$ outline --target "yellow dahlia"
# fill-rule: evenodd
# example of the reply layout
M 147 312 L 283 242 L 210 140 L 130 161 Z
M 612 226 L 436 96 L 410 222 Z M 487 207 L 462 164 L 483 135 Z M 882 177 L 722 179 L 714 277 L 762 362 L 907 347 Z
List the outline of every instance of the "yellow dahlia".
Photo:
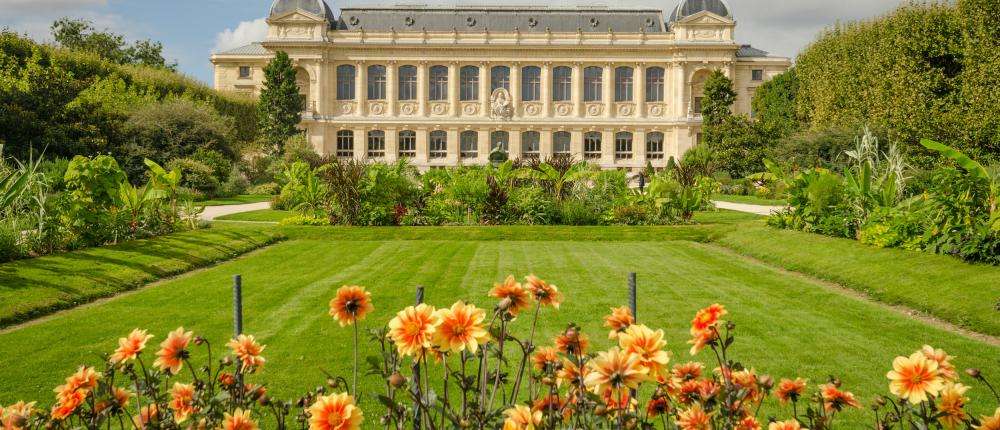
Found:
M 887 373 L 887 377 L 890 381 L 890 391 L 901 398 L 906 399 L 912 404 L 918 404 L 926 401 L 931 397 L 937 396 L 943 387 L 943 382 L 938 372 L 938 362 L 929 359 L 921 352 L 917 352 L 908 357 L 897 357 L 893 363 L 893 370 Z
M 425 352 L 433 346 L 432 342 L 438 323 L 438 317 L 433 307 L 426 304 L 422 304 L 415 306 L 410 306 L 399 312 L 389 323 L 388 336 L 395 344 L 400 355 L 422 357 Z
M 110 361 L 115 364 L 122 363 L 129 360 L 135 359 L 144 348 L 148 340 L 154 336 L 148 335 L 146 330 L 135 329 L 126 337 L 119 339 L 119 346 L 111 356 Z
M 353 397 L 345 393 L 326 396 L 320 396 L 309 408 L 309 430 L 355 430 L 360 429 L 363 418 L 363 411 L 356 405 Z
M 343 327 L 354 324 L 358 321 L 363 320 L 368 314 L 374 310 L 371 298 L 371 294 L 362 287 L 358 286 L 342 286 L 337 292 L 335 297 L 330 302 L 330 309 L 329 314 Z
M 435 343 L 444 351 L 460 352 L 466 349 L 472 353 L 476 353 L 480 345 L 484 344 L 489 341 L 490 336 L 484 325 L 486 314 L 484 310 L 478 308 L 474 305 L 461 302 L 456 302 L 451 308 L 441 309 L 437 311 L 438 326 L 434 332 Z
M 649 369 L 649 376 L 656 378 L 666 374 L 670 357 L 669 353 L 663 350 L 667 344 L 663 339 L 665 333 L 661 330 L 653 330 L 644 325 L 632 325 L 618 336 L 619 344 L 624 351 L 637 354 L 640 358 L 640 364 Z
M 503 430 L 535 430 L 541 423 L 543 416 L 542 411 L 533 411 L 528 407 L 524 405 L 515 405 L 514 407 L 504 411 L 505 421 L 504 419 Z
M 562 295 L 556 286 L 538 278 L 534 275 L 527 275 L 526 280 L 527 286 L 534 298 L 543 306 L 549 306 L 558 309 L 562 301 Z
M 602 393 L 608 390 L 626 388 L 636 388 L 644 381 L 648 379 L 649 369 L 641 365 L 641 358 L 638 354 L 625 352 L 617 348 L 613 348 L 606 352 L 600 352 L 593 360 L 588 363 L 589 371 L 584 380 L 585 385 L 595 393 Z
M 173 374 L 178 374 L 183 366 L 183 360 L 188 357 L 188 353 L 187 349 L 194 334 L 189 331 L 184 331 L 183 326 L 169 333 L 167 337 L 160 345 L 160 349 L 157 353 L 157 358 L 153 364 L 162 371 L 168 371 Z

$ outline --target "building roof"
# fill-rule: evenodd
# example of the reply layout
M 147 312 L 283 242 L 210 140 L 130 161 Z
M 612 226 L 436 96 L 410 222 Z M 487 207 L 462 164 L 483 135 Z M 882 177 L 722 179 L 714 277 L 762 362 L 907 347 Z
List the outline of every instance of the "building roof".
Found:
M 274 0 L 269 12 L 269 17 L 274 17 L 298 10 L 301 10 L 321 17 L 325 17 L 328 21 L 334 21 L 334 15 L 330 7 L 326 4 L 324 0 Z
M 615 9 L 595 7 L 561 8 L 533 7 L 459 7 L 443 8 L 420 6 L 398 6 L 394 7 L 355 7 L 343 8 L 333 28 L 340 30 L 397 31 L 401 32 L 416 31 L 442 31 L 481 32 L 485 30 L 504 32 L 517 30 L 524 33 L 565 32 L 638 32 L 659 33 L 666 32 L 661 11 L 653 9 Z
M 248 56 L 259 55 L 270 55 L 266 48 L 263 47 L 261 43 L 252 43 L 240 47 L 221 52 L 217 52 L 216 55 L 244 55 Z
M 737 57 L 742 58 L 756 58 L 767 57 L 769 56 L 769 52 L 761 50 L 762 49 L 755 48 L 750 45 L 741 45 L 736 54 Z
M 683 0 L 673 11 L 668 18 L 668 22 L 676 22 L 698 13 L 706 11 L 723 17 L 732 19 L 733 17 L 731 10 L 725 0 Z

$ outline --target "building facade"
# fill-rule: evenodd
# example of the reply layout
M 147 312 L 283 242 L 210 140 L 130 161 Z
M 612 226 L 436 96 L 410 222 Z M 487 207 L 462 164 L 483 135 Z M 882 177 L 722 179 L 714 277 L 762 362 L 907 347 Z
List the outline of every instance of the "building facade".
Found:
M 699 142 L 701 126 L 700 107 L 704 81 L 713 70 L 720 70 L 733 80 L 738 95 L 734 112 L 751 115 L 751 100 L 757 87 L 790 67 L 789 59 L 770 56 L 765 52 L 734 41 L 736 23 L 725 0 L 685 0 L 665 16 L 662 11 L 646 9 L 508 7 L 399 7 L 342 8 L 338 17 L 323 0 L 275 0 L 268 17 L 269 31 L 265 41 L 213 55 L 216 89 L 258 95 L 262 86 L 263 68 L 278 50 L 288 52 L 296 67 L 299 87 L 305 99 L 301 125 L 318 153 L 348 158 L 394 161 L 404 157 L 420 168 L 487 163 L 490 152 L 500 146 L 513 158 L 545 158 L 565 154 L 609 168 L 640 169 L 649 163 L 659 168 Z

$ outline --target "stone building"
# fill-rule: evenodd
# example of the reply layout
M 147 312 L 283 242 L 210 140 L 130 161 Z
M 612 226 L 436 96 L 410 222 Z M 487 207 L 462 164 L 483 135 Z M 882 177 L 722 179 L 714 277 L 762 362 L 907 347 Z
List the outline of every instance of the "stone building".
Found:
M 299 88 L 305 97 L 302 127 L 318 152 L 342 157 L 394 161 L 404 156 L 420 168 L 486 163 L 493 148 L 503 147 L 511 158 L 549 157 L 563 153 L 609 168 L 639 169 L 650 163 L 658 168 L 699 142 L 700 132 L 700 104 L 704 80 L 714 70 L 720 70 L 733 79 L 738 96 L 734 111 L 751 115 L 751 99 L 757 87 L 790 67 L 789 59 L 769 56 L 767 52 L 735 42 L 736 22 L 725 0 L 686 0 L 666 14 L 659 10 L 594 7 L 343 7 L 338 15 L 322 0 L 275 0 L 267 18 L 269 30 L 265 41 L 212 55 L 217 90 L 260 94 L 264 67 L 275 51 L 287 51 L 297 68 Z

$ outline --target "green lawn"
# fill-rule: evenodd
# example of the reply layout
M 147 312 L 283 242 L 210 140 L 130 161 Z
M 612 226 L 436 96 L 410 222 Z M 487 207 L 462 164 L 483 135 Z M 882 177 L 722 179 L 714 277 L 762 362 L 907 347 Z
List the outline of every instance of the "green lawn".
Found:
M 99 354 L 112 351 L 118 338 L 136 327 L 149 328 L 161 341 L 167 331 L 181 325 L 215 341 L 216 349 L 231 332 L 231 275 L 244 275 L 246 329 L 266 344 L 267 367 L 260 377 L 277 397 L 292 397 L 323 381 L 321 370 L 348 375 L 351 331 L 339 327 L 327 314 L 328 301 L 341 284 L 366 285 L 373 293 L 376 310 L 363 325 L 370 328 L 386 323 L 397 310 L 411 303 L 415 285 L 427 286 L 427 301 L 441 307 L 461 298 L 489 308 L 494 303 L 485 295 L 492 284 L 508 274 L 524 275 L 533 272 L 557 284 L 568 298 L 559 311 L 545 311 L 540 323 L 540 337 L 550 338 L 571 321 L 581 323 L 598 347 L 609 346 L 600 320 L 610 307 L 627 303 L 626 276 L 629 271 L 639 272 L 639 320 L 665 329 L 675 362 L 687 360 L 687 327 L 696 309 L 715 302 L 726 304 L 739 330 L 736 355 L 743 362 L 776 377 L 803 376 L 818 384 L 833 373 L 841 378 L 845 386 L 869 402 L 877 394 L 887 394 L 886 374 L 895 355 L 907 354 L 927 343 L 956 354 L 960 368 L 977 367 L 992 376 L 1000 375 L 1000 348 L 949 332 L 760 263 L 737 257 L 713 244 L 665 238 L 684 238 L 699 228 L 709 231 L 712 226 L 592 229 L 534 227 L 383 229 L 307 228 L 282 229 L 290 239 L 250 255 L 95 306 L 69 310 L 37 324 L 0 334 L 0 385 L 0 404 L 23 398 L 51 402 L 51 390 L 82 361 L 97 365 Z M 966 380 L 973 388 L 971 410 L 977 414 L 991 411 L 984 386 Z M 367 396 L 362 402 L 370 428 L 375 428 L 377 401 Z M 384 382 L 367 377 L 363 384 L 373 390 Z M 719 226 L 705 237 L 735 230 Z M 617 234 L 631 235 L 628 241 L 606 239 Z M 858 426 L 860 414 L 848 416 Z M 517 330 L 527 331 L 527 320 Z M 501 240 L 505 234 L 519 240 Z
M 0 265 L 0 327 L 77 305 L 133 288 L 167 276 L 182 273 L 220 261 L 229 259 L 275 241 L 280 236 L 275 232 L 236 226 L 178 233 L 161 237 L 18 261 Z
M 271 209 L 262 209 L 264 210 L 259 210 L 227 215 L 216 218 L 216 220 L 242 221 L 263 222 L 279 222 L 288 217 L 292 216 L 294 213 L 290 211 L 277 210 Z
M 273 196 L 267 195 L 240 195 L 236 196 L 223 198 L 218 198 L 195 202 L 198 206 L 214 206 L 233 205 L 263 202 L 270 201 Z
M 712 197 L 714 200 L 728 202 L 760 205 L 773 206 L 783 206 L 787 204 L 786 199 L 770 199 L 754 196 L 732 195 L 718 194 Z
M 808 274 L 852 288 L 884 302 L 904 305 L 970 329 L 995 336 L 1000 336 L 1000 313 L 996 308 L 1000 295 L 1000 267 L 967 264 L 953 257 L 896 249 L 879 249 L 870 247 L 853 240 L 836 238 L 807 233 L 769 228 L 761 223 L 750 223 L 731 230 L 719 238 L 719 244 L 786 269 Z

